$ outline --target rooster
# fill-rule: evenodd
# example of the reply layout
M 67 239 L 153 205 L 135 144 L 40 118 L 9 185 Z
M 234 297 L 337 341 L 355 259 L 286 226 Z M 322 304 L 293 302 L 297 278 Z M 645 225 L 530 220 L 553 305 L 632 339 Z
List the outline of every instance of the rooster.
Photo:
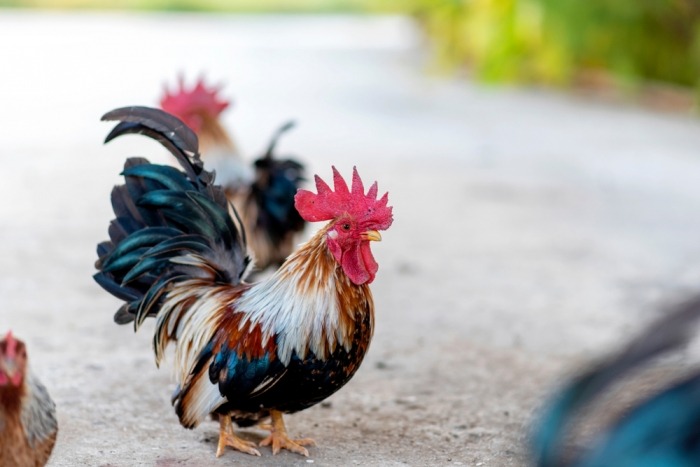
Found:
M 57 423 L 54 404 L 43 384 L 28 370 L 26 346 L 23 342 L 14 338 L 10 331 L 0 342 L 0 466 L 32 467 L 45 465 L 53 449 L 57 434 Z
M 666 466 L 689 467 L 700 465 L 700 372 L 696 370 L 690 376 L 671 384 L 629 409 L 615 422 L 600 430 L 585 448 L 572 450 L 567 442 L 580 414 L 591 404 L 601 400 L 612 386 L 651 360 L 680 347 L 691 339 L 695 323 L 700 319 L 700 297 L 685 303 L 629 343 L 624 350 L 577 376 L 556 395 L 545 409 L 534 431 L 532 444 L 535 466 L 542 467 L 638 467 Z
M 281 265 L 294 248 L 297 235 L 304 230 L 305 222 L 294 207 L 294 197 L 304 177 L 304 166 L 293 158 L 281 159 L 275 157 L 274 151 L 279 137 L 294 126 L 293 121 L 283 125 L 274 135 L 266 153 L 255 161 L 252 167 L 245 163 L 233 139 L 220 123 L 219 116 L 231 104 L 218 96 L 218 89 L 207 87 L 201 79 L 191 89 L 187 89 L 181 77 L 177 88 L 172 92 L 166 90 L 160 101 L 161 108 L 185 122 L 199 137 L 200 147 L 207 169 L 215 172 L 219 184 L 223 186 L 228 197 L 240 214 L 249 239 L 257 271 Z
M 330 221 L 307 242 L 299 247 L 269 279 L 253 284 L 244 281 L 251 262 L 246 253 L 246 234 L 234 209 L 230 209 L 223 189 L 215 184 L 199 158 L 196 135 L 178 119 L 158 109 L 131 107 L 108 112 L 102 120 L 119 121 L 105 141 L 130 133 L 141 133 L 156 139 L 172 152 L 184 169 L 184 173 L 173 167 L 151 164 L 144 158 L 127 159 L 124 170 L 125 184 L 113 188 L 112 205 L 116 216 L 109 229 L 110 240 L 99 244 L 96 280 L 104 289 L 125 302 L 114 317 L 118 324 L 133 322 L 136 330 L 149 315 L 157 318 L 153 341 L 157 366 L 161 363 L 168 343 L 174 343 L 176 389 L 172 400 L 181 425 L 193 429 L 210 414 L 219 414 L 220 429 L 217 458 L 229 447 L 254 455 L 261 455 L 252 443 L 237 437 L 233 430 L 232 421 L 244 428 L 271 418 L 270 435 L 259 444 L 272 446 L 273 455 L 283 448 L 307 456 L 311 439 L 292 440 L 287 433 L 282 414 L 296 412 L 315 405 L 341 388 L 356 372 L 367 350 L 373 333 L 374 307 L 369 286 L 378 270 L 369 242 L 382 240 L 379 231 L 388 229 L 394 220 L 387 194 L 378 199 L 376 182 L 365 192 L 361 178 L 354 168 L 351 189 L 333 167 L 334 190 L 316 175 L 316 193 L 300 189 L 295 198 L 296 208 L 307 222 Z

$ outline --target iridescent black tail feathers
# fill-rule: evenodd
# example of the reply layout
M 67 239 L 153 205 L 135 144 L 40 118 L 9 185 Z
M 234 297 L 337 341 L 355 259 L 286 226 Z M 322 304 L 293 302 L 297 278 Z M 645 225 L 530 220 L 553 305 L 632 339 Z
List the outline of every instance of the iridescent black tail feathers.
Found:
M 197 137 L 181 120 L 161 110 L 144 107 L 126 107 L 109 112 L 101 119 L 120 121 L 107 137 L 106 142 L 125 134 L 142 134 L 158 141 L 172 153 L 184 169 L 184 173 L 174 167 L 152 164 L 143 158 L 131 158 L 126 161 L 123 173 L 126 183 L 113 189 L 111 199 L 115 217 L 109 227 L 109 240 L 98 244 L 96 267 L 99 271 L 94 277 L 100 286 L 126 303 L 115 313 L 115 321 L 120 324 L 132 322 L 137 329 L 146 317 L 155 315 L 162 300 L 174 283 L 189 279 L 202 279 L 217 283 L 237 284 L 245 277 L 250 261 L 247 252 L 245 233 L 237 213 L 229 204 L 222 188 L 213 184 L 214 176 L 204 169 L 198 153 Z

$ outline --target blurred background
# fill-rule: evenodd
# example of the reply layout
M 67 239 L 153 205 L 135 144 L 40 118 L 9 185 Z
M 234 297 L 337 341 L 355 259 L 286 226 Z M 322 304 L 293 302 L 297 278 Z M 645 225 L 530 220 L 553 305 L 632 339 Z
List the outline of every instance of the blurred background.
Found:
M 336 0 L 232 0 L 124 0 L 117 2 L 98 0 L 1 0 L 0 7 L 62 10 L 238 13 L 355 14 L 399 14 L 411 17 L 429 40 L 433 65 L 440 70 L 461 70 L 481 81 L 492 83 L 523 83 L 561 87 L 570 86 L 591 90 L 620 93 L 627 97 L 646 91 L 640 96 L 656 105 L 687 108 L 692 99 L 692 92 L 698 88 L 700 71 L 700 4 L 692 0 L 662 0 L 626 1 L 594 0 L 587 2 L 572 0 Z
M 95 0 L 0 0 L 0 298 L 0 332 L 10 327 L 28 343 L 30 360 L 58 403 L 61 430 L 52 465 L 214 465 L 215 424 L 191 431 L 180 428 L 169 404 L 171 379 L 153 364 L 148 323 L 138 334 L 111 321 L 118 304 L 93 282 L 96 243 L 105 239 L 110 218 L 109 195 L 127 156 L 142 155 L 159 162 L 171 161 L 157 145 L 136 136 L 101 145 L 111 126 L 99 120 L 106 111 L 126 105 L 157 105 L 164 86 L 174 86 L 180 74 L 190 84 L 203 75 L 233 102 L 222 117 L 248 160 L 263 152 L 275 128 L 292 117 L 299 125 L 281 141 L 280 151 L 307 163 L 308 173 L 329 177 L 331 163 L 348 175 L 355 164 L 364 178 L 389 191 L 396 221 L 374 250 L 381 269 L 372 285 L 377 305 L 377 327 L 371 350 L 357 376 L 324 407 L 318 406 L 289 418 L 289 431 L 317 438 L 311 457 L 320 465 L 462 465 L 522 466 L 528 458 L 524 440 L 535 409 L 562 377 L 619 343 L 661 312 L 662 305 L 696 291 L 700 278 L 700 125 L 695 112 L 700 81 L 700 4 L 695 0 L 343 0 L 167 0 L 106 2 Z M 291 454 L 272 459 L 266 450 L 262 459 L 243 459 L 253 465 L 305 463 Z

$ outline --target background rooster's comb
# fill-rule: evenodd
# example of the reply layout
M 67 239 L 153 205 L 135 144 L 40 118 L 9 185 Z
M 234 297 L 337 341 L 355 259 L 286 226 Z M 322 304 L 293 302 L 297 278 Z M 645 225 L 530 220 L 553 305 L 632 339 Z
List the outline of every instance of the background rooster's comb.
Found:
M 372 223 L 371 229 L 386 230 L 392 224 L 392 207 L 388 206 L 388 192 L 377 200 L 378 188 L 377 182 L 374 182 L 365 195 L 363 183 L 355 166 L 353 170 L 352 185 L 349 189 L 347 184 L 336 168 L 332 166 L 333 174 L 334 190 L 316 174 L 315 179 L 317 194 L 306 190 L 299 190 L 295 198 L 295 205 L 301 216 L 306 220 L 311 222 L 329 220 L 336 218 L 347 212 L 360 222 Z
M 14 358 L 17 346 L 17 342 L 14 338 L 11 329 L 6 335 L 4 339 L 6 346 L 5 353 L 8 358 Z
M 166 86 L 162 97 L 160 101 L 160 107 L 167 112 L 172 114 L 183 120 L 189 126 L 198 132 L 202 117 L 217 118 L 230 104 L 230 102 L 221 98 L 219 94 L 220 86 L 213 86 L 209 87 L 205 84 L 204 79 L 200 77 L 194 85 L 189 90 L 184 83 L 184 78 L 181 74 L 178 78 L 178 83 L 175 89 L 171 92 Z

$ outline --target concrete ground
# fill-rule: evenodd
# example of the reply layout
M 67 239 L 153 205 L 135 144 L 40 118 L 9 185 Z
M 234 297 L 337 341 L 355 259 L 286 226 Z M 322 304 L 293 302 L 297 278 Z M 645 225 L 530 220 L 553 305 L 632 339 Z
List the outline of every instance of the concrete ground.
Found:
M 482 87 L 429 74 L 423 42 L 409 20 L 395 17 L 290 17 L 29 13 L 4 10 L 0 16 L 0 199 L 0 297 L 0 331 L 10 328 L 28 343 L 32 367 L 46 383 L 58 406 L 60 431 L 51 466 L 300 465 L 440 465 L 517 466 L 527 464 L 526 433 L 537 407 L 562 378 L 612 347 L 658 314 L 658 307 L 697 288 L 700 278 L 700 122 L 693 118 L 612 105 L 538 91 Z M 128 104 L 155 104 L 163 82 L 173 82 L 179 71 L 192 78 L 202 71 L 236 101 L 225 117 L 249 157 L 261 152 L 274 128 L 290 116 L 299 120 L 299 128 L 283 140 L 281 148 L 306 160 L 312 172 L 329 178 L 332 163 L 348 174 L 352 166 L 390 192 L 396 222 L 373 249 L 381 267 L 373 287 L 377 308 L 377 327 L 369 355 L 353 380 L 326 403 L 286 418 L 291 434 L 316 438 L 309 460 L 287 452 L 274 457 L 266 447 L 259 459 L 230 451 L 218 460 L 214 458 L 217 425 L 208 421 L 193 432 L 180 427 L 168 400 L 173 387 L 168 369 L 156 370 L 150 345 L 152 322 L 137 333 L 111 322 L 118 303 L 92 281 L 95 244 L 104 239 L 110 218 L 109 193 L 126 156 L 141 155 L 168 161 L 158 146 L 136 136 L 101 146 L 110 126 L 98 120 L 105 111 Z M 258 440 L 262 432 L 253 430 L 247 436 Z

